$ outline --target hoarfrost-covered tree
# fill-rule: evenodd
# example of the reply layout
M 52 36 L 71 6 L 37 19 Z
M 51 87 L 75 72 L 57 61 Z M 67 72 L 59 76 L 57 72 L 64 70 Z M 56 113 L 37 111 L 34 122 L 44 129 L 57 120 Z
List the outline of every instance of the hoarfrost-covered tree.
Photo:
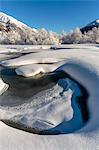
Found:
M 9 32 L 8 31 L 7 35 L 9 43 L 10 44 L 18 44 L 22 43 L 20 34 L 17 32 L 13 30 Z
M 82 41 L 79 43 L 97 43 L 99 36 L 99 28 L 94 27 L 93 29 L 89 31 L 84 33 L 82 37 Z
M 34 39 L 35 39 L 37 44 L 40 45 L 47 45 L 58 44 L 59 43 L 59 39 L 56 33 L 55 33 L 51 31 L 46 31 L 45 29 L 41 29 L 37 31 L 39 32 L 38 33 L 34 35 Z
M 97 28 L 96 39 L 96 43 L 99 44 L 99 28 Z
M 99 28 L 96 28 L 96 27 L 91 30 L 87 32 L 82 33 L 80 30 L 80 28 L 77 28 L 73 31 L 69 33 L 67 33 L 63 31 L 62 34 L 58 35 L 54 32 L 45 30 L 44 28 L 42 29 L 36 30 L 36 33 L 33 29 L 27 28 L 22 28 L 22 29 L 18 27 L 14 24 L 7 24 L 7 28 L 3 22 L 0 27 L 0 43 L 3 44 L 22 44 L 39 45 L 46 45 L 61 44 L 59 43 L 66 44 L 72 44 L 89 43 L 99 43 Z
M 75 44 L 86 43 L 99 43 L 99 28 L 95 28 L 97 27 L 94 28 L 91 30 L 87 32 L 84 32 L 84 34 L 82 34 L 79 28 L 77 28 L 71 33 L 66 34 L 65 32 L 65 34 L 61 34 L 60 39 L 60 41 L 64 44 L 72 44 L 77 43 Z
M 18 29 L 17 30 L 13 29 L 15 30 L 4 31 L 0 31 L 0 43 L 3 44 L 26 44 L 41 45 L 48 45 L 57 44 L 59 43 L 59 39 L 57 34 L 51 31 L 46 31 L 48 30 L 42 29 L 38 30 L 38 32 L 36 32 L 36 33 L 31 30 L 30 32 L 30 30 L 26 30 L 23 32 L 22 30 Z
M 77 44 L 78 42 L 79 44 L 82 38 L 82 34 L 79 28 L 76 28 L 75 30 L 67 34 L 62 34 L 63 36 L 61 38 L 62 43 L 64 43 L 65 45 L 65 43 L 69 44 L 73 44 L 76 43 Z
M 71 35 L 71 40 L 73 44 L 77 44 L 80 43 L 80 42 L 82 38 L 82 31 L 81 33 L 80 28 L 76 28 Z

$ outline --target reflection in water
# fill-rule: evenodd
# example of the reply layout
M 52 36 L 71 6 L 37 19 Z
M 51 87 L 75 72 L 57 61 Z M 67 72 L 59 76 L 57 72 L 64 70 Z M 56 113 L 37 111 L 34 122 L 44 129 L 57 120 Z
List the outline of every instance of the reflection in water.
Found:
M 75 81 L 67 74 L 63 72 L 56 72 L 48 74 L 43 75 L 39 75 L 35 77 L 27 78 L 21 77 L 16 75 L 14 71 L 14 69 L 4 68 L 2 68 L 1 74 L 1 78 L 7 83 L 10 85 L 9 90 L 6 92 L 1 96 L 0 97 L 0 105 L 3 106 L 8 106 L 12 107 L 13 106 L 17 106 L 24 103 L 28 102 L 29 103 L 30 98 L 40 92 L 50 88 L 57 83 L 59 79 L 66 78 L 68 78 L 74 82 L 78 85 L 78 91 L 79 89 L 81 94 L 78 98 L 77 95 L 77 88 L 76 91 L 73 95 L 72 100 L 72 105 L 74 112 L 73 118 L 69 121 L 65 121 L 65 120 L 57 126 L 51 129 L 47 130 L 40 131 L 37 129 L 31 128 L 26 126 L 22 124 L 16 123 L 12 121 L 8 120 L 2 120 L 2 121 L 11 126 L 19 129 L 34 133 L 41 134 L 61 134 L 70 133 L 75 131 L 79 129 L 86 123 L 88 119 L 87 100 L 88 96 L 87 92 L 82 85 L 79 84 Z

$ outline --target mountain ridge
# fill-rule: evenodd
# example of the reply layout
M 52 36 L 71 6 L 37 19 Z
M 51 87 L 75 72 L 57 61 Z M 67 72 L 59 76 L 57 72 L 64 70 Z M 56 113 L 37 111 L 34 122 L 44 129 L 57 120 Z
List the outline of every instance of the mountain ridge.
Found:
M 82 33 L 87 32 L 90 30 L 91 30 L 95 27 L 98 28 L 99 26 L 99 19 L 97 19 L 93 21 L 92 22 L 87 24 L 87 25 L 80 29 Z

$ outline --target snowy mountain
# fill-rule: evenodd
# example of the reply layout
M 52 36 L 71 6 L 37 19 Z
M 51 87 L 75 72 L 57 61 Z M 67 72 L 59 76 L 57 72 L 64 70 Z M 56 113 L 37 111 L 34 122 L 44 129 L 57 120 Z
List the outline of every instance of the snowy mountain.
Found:
M 99 26 L 99 19 L 95 19 L 97 20 L 93 21 L 85 26 L 86 27 L 81 28 L 81 31 L 82 33 L 87 32 L 90 30 L 91 30 L 95 27 L 98 28 Z
M 0 12 L 0 26 L 1 24 L 6 28 L 4 29 L 9 29 L 7 30 L 12 29 L 18 27 L 18 28 L 23 29 L 23 28 L 26 29 L 24 28 L 29 29 L 31 30 L 31 28 L 26 25 L 23 23 L 10 16 L 9 16 L 4 13 Z M 32 29 L 35 33 L 36 32 L 38 31 L 36 29 Z
M 32 28 L 19 21 L 16 19 L 1 12 L 0 15 L 0 44 L 31 44 L 35 45 L 48 44 L 55 44 L 59 42 L 58 38 L 55 33 L 47 31 L 44 29 L 40 29 L 38 30 L 34 28 Z
M 3 44 L 25 44 L 25 43 L 29 44 L 30 42 L 29 38 L 31 34 L 37 34 L 38 31 L 35 29 L 33 29 L 29 27 L 23 23 L 10 16 L 7 15 L 1 12 L 0 15 L 0 43 Z

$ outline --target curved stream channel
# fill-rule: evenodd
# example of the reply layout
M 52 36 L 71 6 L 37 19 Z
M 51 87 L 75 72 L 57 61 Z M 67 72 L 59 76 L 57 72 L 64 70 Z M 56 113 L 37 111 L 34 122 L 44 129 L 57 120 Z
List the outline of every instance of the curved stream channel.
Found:
M 89 118 L 89 115 L 87 105 L 88 93 L 84 87 L 78 83 L 67 74 L 63 72 L 56 72 L 48 74 L 43 75 L 39 75 L 34 78 L 35 77 L 27 78 L 21 77 L 16 75 L 14 69 L 10 68 L 2 67 L 1 71 L 1 75 L 0 75 L 4 82 L 8 83 L 9 84 L 9 88 L 4 94 L 0 96 L 0 106 L 3 107 L 9 106 L 10 107 L 18 106 L 20 105 L 28 102 L 29 104 L 29 101 L 33 96 L 42 91 L 50 88 L 54 86 L 59 80 L 59 79 L 68 78 L 77 84 L 80 90 L 81 94 L 80 96 L 75 98 L 75 95 L 73 95 L 72 100 L 72 105 L 74 112 L 73 118 L 69 121 L 65 121 L 54 128 L 48 130 L 40 131 L 37 130 L 29 127 L 27 127 L 9 120 L 2 120 L 3 122 L 12 127 L 23 130 L 28 132 L 40 134 L 64 134 L 74 132 L 79 129 L 83 127 L 87 122 Z

